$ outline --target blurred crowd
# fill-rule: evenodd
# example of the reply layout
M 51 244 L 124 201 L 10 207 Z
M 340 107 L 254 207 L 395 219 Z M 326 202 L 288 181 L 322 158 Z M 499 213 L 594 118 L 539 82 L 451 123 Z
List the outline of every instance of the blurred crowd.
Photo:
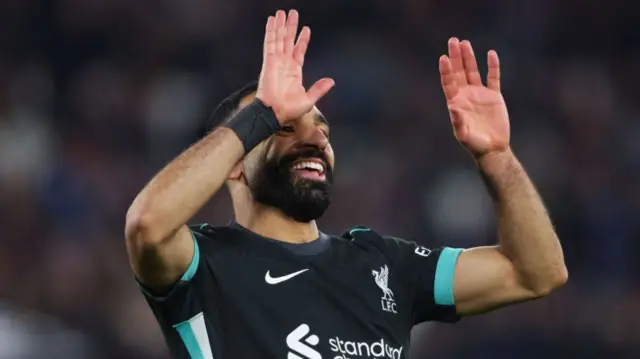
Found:
M 517 0 L 470 1 L 466 0 L 351 0 L 347 1 L 241 0 L 1 0 L 0 5 L 0 229 L 0 359 L 63 358 L 168 358 L 160 332 L 129 271 L 123 238 L 124 218 L 129 204 L 148 179 L 168 161 L 200 137 L 213 107 L 231 92 L 257 77 L 261 62 L 263 30 L 267 16 L 279 8 L 296 8 L 313 33 L 305 67 L 306 84 L 326 75 L 334 78 L 338 86 L 318 105 L 330 122 L 337 159 L 334 204 L 320 223 L 325 232 L 336 233 L 358 223 L 432 247 L 444 245 L 466 247 L 496 242 L 493 207 L 471 159 L 453 138 L 438 80 L 437 60 L 450 36 L 470 39 L 484 69 L 486 51 L 494 47 L 501 57 L 503 90 L 511 115 L 513 148 L 532 176 L 547 204 L 563 244 L 570 274 L 570 284 L 548 298 L 462 321 L 458 325 L 426 324 L 415 327 L 411 358 L 640 358 L 640 264 L 635 257 L 640 251 L 640 108 L 635 87 L 640 83 L 640 51 L 639 10 L 621 0 Z M 220 192 L 194 221 L 225 224 L 232 216 L 228 194 Z

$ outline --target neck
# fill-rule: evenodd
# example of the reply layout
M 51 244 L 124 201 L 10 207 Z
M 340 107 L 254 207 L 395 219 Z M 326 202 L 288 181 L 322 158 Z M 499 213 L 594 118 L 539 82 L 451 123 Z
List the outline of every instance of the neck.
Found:
M 297 222 L 283 214 L 280 210 L 255 203 L 252 203 L 251 206 L 247 206 L 241 209 L 235 207 L 235 217 L 237 223 L 253 232 L 265 237 L 291 243 L 303 243 L 310 242 L 318 238 L 319 232 L 315 221 L 304 223 Z

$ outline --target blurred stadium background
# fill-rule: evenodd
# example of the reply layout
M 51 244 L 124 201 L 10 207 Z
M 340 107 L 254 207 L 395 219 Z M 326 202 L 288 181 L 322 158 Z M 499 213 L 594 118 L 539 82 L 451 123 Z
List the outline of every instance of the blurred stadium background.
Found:
M 637 86 L 640 82 L 640 9 L 620 0 L 506 0 L 478 1 L 456 0 L 327 0 L 317 1 L 271 0 L 1 0 L 0 5 L 0 257 L 0 359 L 63 358 L 166 358 L 166 349 L 152 315 L 132 279 L 126 259 L 123 235 L 125 211 L 139 189 L 159 168 L 198 137 L 213 107 L 227 94 L 258 76 L 264 23 L 268 14 L 279 8 L 296 8 L 313 33 L 305 74 L 308 84 L 321 76 L 334 76 L 338 87 L 318 105 L 331 121 L 337 160 L 335 203 L 321 223 L 325 232 L 339 232 L 356 222 L 430 246 L 472 246 L 494 242 L 491 204 L 471 161 L 453 138 L 438 80 L 437 61 L 451 35 L 470 39 L 481 59 L 490 47 L 499 50 L 503 68 L 503 89 L 512 118 L 513 146 L 541 190 L 563 242 L 570 273 L 570 283 L 548 298 L 451 325 L 425 324 L 415 329 L 411 358 L 547 358 L 640 358 L 640 179 L 640 109 Z M 227 194 L 222 192 L 198 217 L 198 221 L 224 224 L 233 216 Z

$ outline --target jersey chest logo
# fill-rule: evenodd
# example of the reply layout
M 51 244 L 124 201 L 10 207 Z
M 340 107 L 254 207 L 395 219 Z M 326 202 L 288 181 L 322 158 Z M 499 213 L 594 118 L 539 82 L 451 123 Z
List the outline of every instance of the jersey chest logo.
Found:
M 287 275 L 276 277 L 272 277 L 270 273 L 270 271 L 267 271 L 265 275 L 265 282 L 271 285 L 279 284 L 307 271 L 308 271 L 308 269 L 304 269 Z
M 381 298 L 381 306 L 383 311 L 395 314 L 397 314 L 397 308 L 396 303 L 394 299 L 394 295 L 393 291 L 389 288 L 388 284 L 389 280 L 389 270 L 386 264 L 378 270 L 380 271 L 372 270 L 372 274 L 375 282 L 380 289 L 382 290 L 383 294 Z

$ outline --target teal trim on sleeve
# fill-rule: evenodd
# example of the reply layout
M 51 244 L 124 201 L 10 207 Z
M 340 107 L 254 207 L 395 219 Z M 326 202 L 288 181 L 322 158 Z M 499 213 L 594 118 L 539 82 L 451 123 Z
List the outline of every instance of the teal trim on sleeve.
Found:
M 455 304 L 453 292 L 453 283 L 456 263 L 458 258 L 463 249 L 444 248 L 441 253 L 438 260 L 435 273 L 434 286 L 434 299 L 436 304 L 439 305 L 451 306 Z
M 192 259 L 190 265 L 182 276 L 180 281 L 186 282 L 190 281 L 196 273 L 199 264 L 200 258 L 200 252 L 198 243 L 193 232 L 191 232 L 194 244 L 194 251 Z
M 370 229 L 368 228 L 354 228 L 349 231 L 350 236 L 351 235 L 356 232 L 363 232 L 370 231 Z

